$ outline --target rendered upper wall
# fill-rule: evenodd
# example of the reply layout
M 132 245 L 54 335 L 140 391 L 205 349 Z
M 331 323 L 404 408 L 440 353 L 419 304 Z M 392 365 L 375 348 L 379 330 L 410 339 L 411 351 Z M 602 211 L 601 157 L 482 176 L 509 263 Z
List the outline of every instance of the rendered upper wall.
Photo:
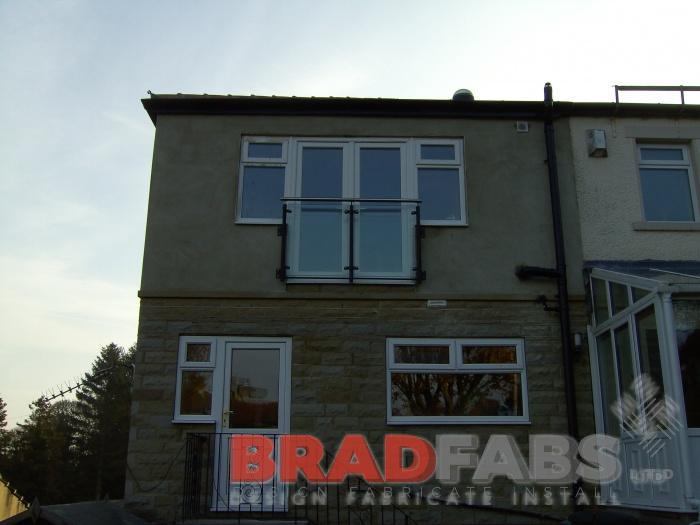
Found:
M 581 230 L 583 260 L 700 260 L 700 222 L 677 224 L 644 223 L 637 151 L 637 143 L 677 143 L 688 145 L 695 189 L 700 188 L 698 177 L 700 154 L 700 120 L 645 119 L 631 118 L 588 118 L 578 117 L 570 120 L 571 139 Z M 608 157 L 594 158 L 588 156 L 586 133 L 587 129 L 603 129 L 607 140 Z
M 554 283 L 546 281 L 521 282 L 514 274 L 517 264 L 553 267 L 555 263 L 543 123 L 531 120 L 529 133 L 517 133 L 514 120 L 290 116 L 186 115 L 159 115 L 157 122 L 141 289 L 142 296 L 181 295 L 185 296 L 332 292 L 340 295 L 386 294 L 443 296 L 464 295 L 528 296 L 555 292 Z M 239 224 L 235 222 L 241 143 L 243 135 L 260 135 L 338 137 L 463 137 L 469 226 L 458 227 L 426 227 L 422 256 L 428 279 L 417 286 L 393 285 L 285 285 L 274 276 L 280 258 L 280 243 L 276 226 Z M 581 257 L 568 128 L 565 122 L 556 125 L 563 212 L 571 294 L 581 293 Z

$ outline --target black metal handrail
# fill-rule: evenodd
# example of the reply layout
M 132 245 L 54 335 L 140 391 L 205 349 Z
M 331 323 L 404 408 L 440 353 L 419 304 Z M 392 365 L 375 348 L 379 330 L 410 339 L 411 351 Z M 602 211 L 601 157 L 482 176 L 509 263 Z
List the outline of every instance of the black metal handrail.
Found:
M 680 85 L 676 86 L 670 85 L 657 86 L 637 85 L 615 85 L 615 102 L 619 104 L 619 92 L 624 91 L 664 92 L 672 91 L 673 92 L 680 92 L 681 100 L 681 104 L 685 105 L 685 92 L 700 91 L 700 86 L 686 86 Z
M 300 524 L 307 523 L 318 525 L 351 525 L 379 523 L 389 525 L 417 525 L 409 514 L 394 504 L 364 505 L 361 497 L 353 502 L 348 500 L 354 488 L 358 493 L 372 487 L 359 477 L 349 477 L 343 484 L 312 484 L 300 475 L 295 483 L 282 486 L 275 476 L 267 483 L 259 482 L 259 502 L 241 503 L 243 487 L 240 483 L 238 500 L 231 504 L 231 484 L 228 477 L 231 463 L 228 453 L 228 438 L 234 435 L 250 435 L 246 434 L 212 433 L 188 433 L 186 437 L 184 482 L 183 486 L 182 515 L 183 520 L 207 518 L 225 518 L 234 523 L 247 519 L 275 519 L 286 518 Z M 260 434 L 273 440 L 273 459 L 278 458 L 277 439 L 280 435 Z M 326 472 L 333 461 L 333 454 L 326 452 L 321 463 Z M 277 503 L 276 496 L 278 490 L 285 491 L 285 503 Z M 265 505 L 265 491 L 273 494 L 270 505 Z
M 316 197 L 283 197 L 282 202 L 282 223 L 278 228 L 278 236 L 281 237 L 280 264 L 276 272 L 277 278 L 284 282 L 288 281 L 290 267 L 287 260 L 289 249 L 289 231 L 288 214 L 293 213 L 288 203 L 292 202 L 305 203 L 319 203 L 348 204 L 348 208 L 342 211 L 350 217 L 348 229 L 348 264 L 343 266 L 343 270 L 347 272 L 346 280 L 350 283 L 355 282 L 355 272 L 360 269 L 357 265 L 355 259 L 355 216 L 361 212 L 355 205 L 360 204 L 412 204 L 416 208 L 410 212 L 415 217 L 414 230 L 414 254 L 413 277 L 362 276 L 362 280 L 399 281 L 404 282 L 411 280 L 417 284 L 425 280 L 426 276 L 422 261 L 422 240 L 425 236 L 424 227 L 421 223 L 420 205 L 422 201 L 418 199 L 372 198 L 338 198 Z M 304 276 L 305 279 L 324 280 L 336 280 L 342 277 L 314 276 Z

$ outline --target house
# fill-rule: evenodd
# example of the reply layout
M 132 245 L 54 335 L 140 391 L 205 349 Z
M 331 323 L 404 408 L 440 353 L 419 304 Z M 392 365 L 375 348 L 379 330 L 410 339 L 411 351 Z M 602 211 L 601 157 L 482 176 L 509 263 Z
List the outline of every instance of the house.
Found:
M 569 120 L 587 293 L 591 307 L 588 336 L 591 359 L 597 431 L 621 437 L 620 455 L 626 468 L 618 482 L 603 488 L 605 501 L 617 501 L 628 508 L 697 514 L 700 501 L 700 418 L 698 401 L 700 373 L 700 225 L 698 162 L 700 158 L 700 124 L 697 106 L 618 104 L 610 112 L 587 112 Z M 612 408 L 615 399 L 626 395 L 646 404 L 642 414 L 630 414 L 622 427 Z M 673 477 L 653 483 L 640 482 L 639 477 L 647 469 L 666 470 Z M 633 381 L 645 376 L 650 384 Z M 654 514 L 658 521 L 665 514 Z
M 277 461 L 285 434 L 312 434 L 333 452 L 348 434 L 362 434 L 379 458 L 386 434 L 411 434 L 435 443 L 442 436 L 471 434 L 480 450 L 495 436 L 512 436 L 512 443 L 527 453 L 532 435 L 555 434 L 582 438 L 604 427 L 608 392 L 600 380 L 599 351 L 593 340 L 607 327 L 589 315 L 591 283 L 616 280 L 608 263 L 646 257 L 617 251 L 597 240 L 596 227 L 619 206 L 595 207 L 596 181 L 604 169 L 612 180 L 623 159 L 610 131 L 607 160 L 587 156 L 586 129 L 605 130 L 613 122 L 654 116 L 686 120 L 700 117 L 700 109 L 619 104 L 554 103 L 548 86 L 544 102 L 479 101 L 463 90 L 451 100 L 422 100 L 182 95 L 154 95 L 142 101 L 156 128 L 145 247 L 126 492 L 128 507 L 157 522 L 210 517 L 301 519 L 316 523 L 403 522 L 444 523 L 521 519 L 536 523 L 556 521 L 570 513 L 572 489 L 595 503 L 598 488 L 555 482 L 557 505 L 550 505 L 541 486 L 521 487 L 502 476 L 474 489 L 464 468 L 444 488 L 433 481 L 409 488 L 410 502 L 391 498 L 387 506 L 359 506 L 346 500 L 349 493 L 369 494 L 356 476 L 339 485 L 282 484 L 276 475 L 259 482 L 231 479 L 233 436 L 265 435 Z M 690 512 L 691 497 L 666 510 Z M 459 494 L 458 506 L 448 504 L 453 487 Z M 679 247 L 691 261 L 700 250 Z M 634 281 L 634 285 L 654 293 L 666 293 Z M 430 506 L 422 496 L 438 488 Z M 681 234 L 694 240 L 693 223 Z M 663 260 L 678 240 L 670 237 Z

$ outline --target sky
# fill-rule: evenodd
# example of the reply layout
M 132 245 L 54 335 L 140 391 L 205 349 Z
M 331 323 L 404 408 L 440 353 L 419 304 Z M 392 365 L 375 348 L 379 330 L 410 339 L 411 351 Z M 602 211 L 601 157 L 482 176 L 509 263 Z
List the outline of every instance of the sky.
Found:
M 555 100 L 614 101 L 613 84 L 671 84 L 700 85 L 700 41 L 697 37 L 699 0 L 654 2 L 613 0 L 497 1 L 331 1 L 214 1 L 0 0 L 0 395 L 7 403 L 10 426 L 23 421 L 33 400 L 88 370 L 100 347 L 112 342 L 128 347 L 136 341 L 139 287 L 154 129 L 139 100 L 150 90 L 155 93 L 194 93 L 447 99 L 459 88 L 469 88 L 479 100 L 541 100 L 544 82 L 552 82 Z M 622 101 L 672 102 L 678 95 L 625 93 Z

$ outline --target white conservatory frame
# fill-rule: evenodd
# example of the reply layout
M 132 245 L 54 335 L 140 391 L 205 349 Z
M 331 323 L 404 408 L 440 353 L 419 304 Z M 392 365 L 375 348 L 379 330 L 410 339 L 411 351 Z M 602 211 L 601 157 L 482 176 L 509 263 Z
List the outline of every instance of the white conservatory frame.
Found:
M 675 435 L 669 448 L 671 456 L 677 456 L 675 464 L 679 471 L 674 477 L 678 478 L 677 491 L 667 490 L 667 496 L 639 497 L 629 494 L 639 485 L 622 478 L 614 483 L 602 486 L 601 503 L 649 510 L 683 512 L 698 512 L 698 499 L 700 487 L 693 487 L 690 442 L 690 436 L 700 435 L 699 429 L 688 429 L 685 414 L 685 405 L 676 337 L 673 303 L 673 294 L 700 294 L 700 277 L 660 270 L 658 279 L 601 268 L 592 268 L 588 288 L 594 303 L 593 278 L 605 282 L 605 295 L 608 318 L 598 325 L 593 314 L 588 329 L 589 355 L 590 359 L 596 433 L 605 434 L 602 400 L 602 389 L 598 359 L 597 338 L 607 332 L 610 336 L 611 349 L 616 352 L 614 330 L 628 323 L 633 356 L 635 375 L 640 372 L 640 359 L 635 316 L 653 304 L 657 329 L 664 393 L 676 402 L 679 408 L 681 428 Z M 626 308 L 613 312 L 609 282 L 627 287 L 628 304 Z M 634 301 L 632 287 L 644 290 L 648 293 Z M 623 450 L 621 459 L 624 473 L 629 473 L 630 466 Z M 629 435 L 620 431 L 621 449 Z M 616 381 L 619 381 L 617 356 L 614 357 Z M 656 487 L 660 493 L 663 489 L 661 484 Z

